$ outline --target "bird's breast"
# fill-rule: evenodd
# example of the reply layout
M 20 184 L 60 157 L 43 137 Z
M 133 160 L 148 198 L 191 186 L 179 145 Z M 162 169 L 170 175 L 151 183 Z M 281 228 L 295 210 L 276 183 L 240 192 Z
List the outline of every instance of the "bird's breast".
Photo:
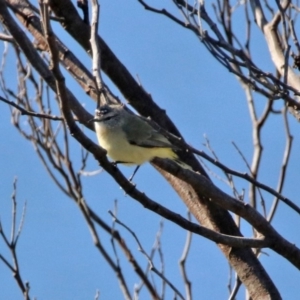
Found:
M 123 163 L 140 165 L 147 161 L 149 161 L 155 157 L 168 158 L 175 159 L 176 155 L 171 148 L 153 147 L 151 148 L 134 145 L 128 142 L 125 132 L 119 127 L 112 128 L 110 127 L 104 126 L 100 123 L 95 123 L 95 127 L 98 140 L 100 146 L 104 148 L 107 152 L 108 156 L 115 161 L 123 162 Z

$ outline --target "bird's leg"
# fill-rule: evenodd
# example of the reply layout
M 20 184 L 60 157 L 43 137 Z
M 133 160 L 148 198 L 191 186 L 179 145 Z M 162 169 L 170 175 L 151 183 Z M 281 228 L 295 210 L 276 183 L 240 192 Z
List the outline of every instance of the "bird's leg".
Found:
M 130 183 L 131 182 L 134 176 L 138 170 L 140 166 L 141 165 L 137 165 L 137 166 L 134 171 L 132 175 L 129 179 Z
M 140 166 L 141 165 L 137 165 L 137 166 L 134 171 L 130 178 L 128 180 L 131 182 L 134 176 L 138 170 Z M 113 164 L 116 168 L 117 164 L 125 164 L 128 162 L 118 161 L 114 161 Z

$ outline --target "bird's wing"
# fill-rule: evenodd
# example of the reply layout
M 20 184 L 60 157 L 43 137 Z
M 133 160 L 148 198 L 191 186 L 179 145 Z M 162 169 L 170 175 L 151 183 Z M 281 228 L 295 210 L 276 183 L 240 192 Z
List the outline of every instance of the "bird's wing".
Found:
M 124 127 L 122 128 L 126 134 L 128 140 L 131 144 L 147 148 L 163 147 L 164 148 L 173 148 L 172 144 L 168 141 L 169 140 L 157 131 L 148 123 L 137 116 L 133 115 L 130 115 L 130 123 L 131 125 L 129 129 Z

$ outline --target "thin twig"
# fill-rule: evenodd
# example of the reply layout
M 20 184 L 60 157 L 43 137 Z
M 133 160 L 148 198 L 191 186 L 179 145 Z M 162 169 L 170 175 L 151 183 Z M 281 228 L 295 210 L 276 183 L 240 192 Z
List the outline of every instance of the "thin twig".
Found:
M 286 177 L 287 168 L 290 157 L 290 155 L 292 147 L 293 137 L 290 132 L 287 115 L 287 108 L 285 107 L 282 112 L 283 117 L 286 136 L 286 142 L 285 151 L 284 151 L 282 164 L 277 186 L 277 190 L 280 194 L 281 193 Z M 276 197 L 273 201 L 269 214 L 267 218 L 268 221 L 271 222 L 275 214 L 277 207 L 278 207 L 279 199 Z
M 191 245 L 192 238 L 192 234 L 191 232 L 187 232 L 186 240 L 182 255 L 179 261 L 180 268 L 184 283 L 185 287 L 186 297 L 187 300 L 191 300 L 192 298 L 192 292 L 191 287 L 192 283 L 191 282 L 188 278 L 186 268 L 186 263 L 189 252 Z M 187 218 L 190 222 L 191 220 L 191 214 L 189 211 L 188 214 Z
M 147 253 L 144 249 L 137 236 L 134 231 L 133 231 L 126 225 L 117 218 L 116 217 L 111 211 L 109 211 L 110 215 L 114 218 L 115 218 L 115 222 L 122 226 L 123 227 L 132 235 L 136 242 L 139 248 L 139 251 L 146 257 L 148 262 L 150 266 L 150 270 L 159 276 L 162 280 L 166 282 L 166 283 L 176 294 L 178 296 L 182 299 L 184 299 L 183 295 L 179 292 L 179 291 L 165 276 L 162 272 L 158 271 L 149 255 Z
M 25 109 L 19 105 L 12 101 L 8 100 L 1 96 L 0 95 L 0 100 L 16 108 L 20 111 L 22 115 L 27 115 L 41 118 L 54 120 L 57 121 L 62 121 L 63 119 L 64 118 L 60 117 L 53 115 L 46 114 L 33 112 L 34 111 L 29 111 Z
M 16 232 L 17 207 L 16 191 L 17 190 L 17 180 L 15 179 L 13 183 L 13 192 L 11 197 L 12 203 L 12 215 L 10 241 L 5 234 L 3 230 L 1 222 L 0 223 L 0 235 L 11 254 L 12 264 L 0 253 L 0 259 L 10 270 L 13 274 L 14 279 L 22 292 L 25 300 L 30 300 L 29 291 L 30 287 L 28 282 L 24 282 L 21 276 L 18 257 L 16 250 L 17 246 L 17 242 L 20 236 L 24 220 L 25 214 L 25 209 L 24 207 L 19 227 L 17 233 Z

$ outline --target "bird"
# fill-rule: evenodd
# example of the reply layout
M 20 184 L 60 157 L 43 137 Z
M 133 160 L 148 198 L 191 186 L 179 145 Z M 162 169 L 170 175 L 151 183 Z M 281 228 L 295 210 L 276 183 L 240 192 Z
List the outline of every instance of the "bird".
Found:
M 185 168 L 191 169 L 191 167 L 182 162 L 174 151 L 179 148 L 173 145 L 168 139 L 149 124 L 145 119 L 126 110 L 124 104 L 105 104 L 96 109 L 94 118 L 90 121 L 94 122 L 95 130 L 99 144 L 103 148 L 107 151 L 107 155 L 113 160 L 115 164 L 134 165 L 138 165 L 130 179 L 132 179 L 139 167 L 146 162 L 151 161 L 154 157 L 171 159 L 181 166 Z

